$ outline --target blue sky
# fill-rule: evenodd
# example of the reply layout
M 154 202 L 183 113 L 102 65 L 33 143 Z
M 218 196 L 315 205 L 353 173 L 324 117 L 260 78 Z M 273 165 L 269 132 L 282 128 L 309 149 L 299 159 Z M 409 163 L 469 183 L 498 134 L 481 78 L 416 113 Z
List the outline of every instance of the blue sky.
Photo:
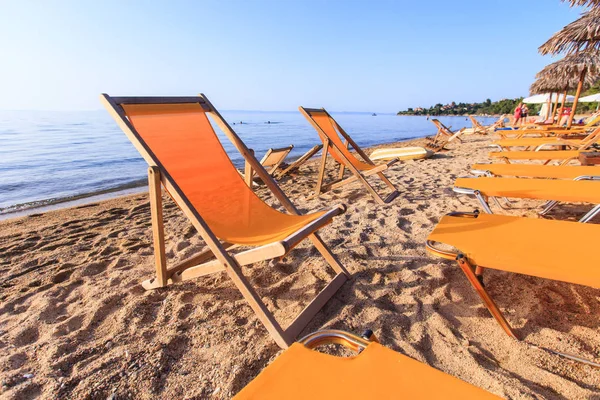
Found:
M 410 107 L 457 101 L 471 102 L 527 95 L 535 73 L 554 59 L 537 54 L 537 47 L 562 27 L 578 17 L 581 9 L 572 9 L 558 0 L 531 0 L 512 2 L 491 0 L 369 1 L 216 0 L 212 1 L 67 1 L 3 1 L 0 14 L 0 109 L 99 110 L 98 94 L 104 92 L 114 95 L 186 95 L 204 92 L 219 109 L 295 110 L 298 105 L 327 107 L 332 110 L 393 112 Z

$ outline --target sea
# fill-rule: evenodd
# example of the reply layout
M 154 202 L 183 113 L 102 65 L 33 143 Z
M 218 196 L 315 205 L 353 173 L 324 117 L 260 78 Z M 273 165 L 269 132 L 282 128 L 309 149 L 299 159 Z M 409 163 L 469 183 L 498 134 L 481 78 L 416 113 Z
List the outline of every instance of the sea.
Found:
M 0 220 L 68 205 L 142 191 L 147 183 L 147 165 L 111 117 L 104 110 L 63 112 L 51 111 L 0 111 Z M 268 149 L 295 145 L 287 161 L 298 157 L 320 142 L 316 132 L 299 112 L 237 111 L 222 111 L 222 115 L 259 159 Z M 366 112 L 331 112 L 332 115 L 362 148 L 380 144 L 408 140 L 434 134 L 436 130 L 433 124 L 425 117 Z M 217 128 L 220 139 L 235 165 L 242 168 L 243 160 L 228 140 Z M 442 122 L 453 129 L 472 126 L 466 117 L 438 117 Z M 496 118 L 479 118 L 483 124 L 492 123 Z

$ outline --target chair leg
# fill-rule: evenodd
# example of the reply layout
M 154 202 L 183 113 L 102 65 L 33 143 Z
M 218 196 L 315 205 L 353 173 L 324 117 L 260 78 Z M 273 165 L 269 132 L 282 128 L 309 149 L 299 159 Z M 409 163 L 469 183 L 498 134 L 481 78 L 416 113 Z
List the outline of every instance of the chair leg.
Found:
M 517 337 L 499 309 L 487 292 L 478 278 L 476 274 L 476 269 L 472 267 L 464 255 L 459 254 L 456 260 L 459 266 L 467 277 L 467 278 L 478 294 L 486 307 L 507 334 L 512 337 L 518 340 Z
M 156 273 L 156 278 L 143 283 L 144 289 L 150 289 L 167 286 L 168 282 L 167 267 L 165 251 L 164 231 L 164 227 L 162 209 L 162 196 L 160 170 L 155 166 L 148 167 L 149 190 L 153 240 L 155 261 Z
M 317 197 L 321 194 L 326 165 L 327 158 L 329 145 L 329 141 L 324 139 L 324 146 L 322 152 L 320 168 L 318 174 L 317 181 L 314 193 L 312 197 Z

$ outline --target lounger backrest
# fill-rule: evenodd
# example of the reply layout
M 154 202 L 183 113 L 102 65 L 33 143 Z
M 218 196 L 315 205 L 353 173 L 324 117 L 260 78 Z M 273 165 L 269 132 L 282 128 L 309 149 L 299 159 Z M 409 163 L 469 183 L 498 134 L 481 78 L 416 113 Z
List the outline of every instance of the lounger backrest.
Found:
M 220 238 L 227 238 L 241 226 L 247 226 L 252 221 L 279 217 L 284 215 L 262 201 L 245 183 L 228 156 L 210 123 L 202 104 L 196 103 L 180 103 L 178 104 L 121 104 L 128 119 L 135 129 L 136 138 L 145 148 L 161 171 L 184 196 L 205 221 L 216 236 Z
M 302 108 L 320 129 L 316 129 L 322 141 L 325 139 L 324 134 L 331 143 L 329 150 L 330 155 L 337 161 L 342 164 L 347 164 L 341 154 L 342 154 L 351 162 L 353 166 L 359 170 L 368 170 L 374 167 L 358 159 L 351 153 L 341 139 L 336 128 L 337 123 L 330 116 L 325 110 L 320 110 L 308 109 Z
M 600 121 L 600 115 L 596 115 L 596 116 L 589 118 L 589 120 L 584 125 L 588 127 L 593 126 L 599 123 Z
M 584 150 L 591 146 L 592 144 L 597 143 L 600 139 L 600 127 L 596 127 L 585 139 L 581 141 L 580 146 L 580 150 Z

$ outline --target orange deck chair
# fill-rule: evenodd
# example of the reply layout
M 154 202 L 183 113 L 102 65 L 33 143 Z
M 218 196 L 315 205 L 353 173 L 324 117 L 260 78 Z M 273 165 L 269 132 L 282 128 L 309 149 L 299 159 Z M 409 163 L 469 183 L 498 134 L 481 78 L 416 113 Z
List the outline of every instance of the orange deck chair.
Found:
M 488 129 L 487 127 L 482 125 L 475 117 L 470 115 L 469 118 L 472 124 L 473 133 L 478 134 L 484 135 L 488 133 Z
M 300 111 L 317 131 L 324 146 L 322 154 L 321 163 L 314 196 L 318 196 L 322 193 L 342 186 L 356 180 L 360 181 L 379 204 L 390 203 L 399 193 L 396 188 L 382 172 L 400 160 L 396 159 L 390 160 L 386 164 L 376 165 L 329 114 L 325 109 L 316 109 L 299 107 Z M 338 180 L 324 185 L 324 177 L 328 155 L 332 156 L 340 165 Z M 392 192 L 384 200 L 365 178 L 375 174 L 385 183 Z M 343 179 L 345 168 L 349 169 L 353 175 L 348 178 Z M 349 150 L 350 145 L 363 160 L 358 159 Z M 346 140 L 343 144 L 338 133 Z
M 600 270 L 588 251 L 582 249 L 596 249 L 600 231 L 600 225 L 511 216 L 455 212 L 443 217 L 428 237 L 426 247 L 430 254 L 456 262 L 478 294 L 486 307 L 508 335 L 516 339 L 517 336 L 485 288 L 483 282 L 483 273 L 486 268 L 593 287 L 600 288 Z
M 295 146 L 291 145 L 283 148 L 269 148 L 259 163 L 266 169 L 268 174 L 275 177 L 279 167 L 283 162 L 287 156 L 292 150 Z M 246 162 L 245 167 L 244 175 L 244 179 L 248 185 L 257 178 L 255 173 L 252 169 L 249 163 Z M 254 150 L 250 149 L 250 153 L 254 154 Z
M 233 398 L 237 400 L 259 399 L 263 400 L 298 399 L 343 399 L 354 400 L 377 399 L 446 399 L 450 400 L 499 399 L 499 397 L 445 373 L 383 346 L 367 333 L 361 337 L 347 332 L 335 330 L 327 330 L 313 333 L 307 336 L 281 354 L 252 381 Z M 319 345 L 338 344 L 360 354 L 353 357 L 340 357 L 312 350 Z
M 323 144 L 319 144 L 314 146 L 296 160 L 287 166 L 282 168 L 275 172 L 274 176 L 277 178 L 280 178 L 288 173 L 292 172 L 298 169 L 302 165 L 315 155 L 323 148 Z
M 344 205 L 338 205 L 324 211 L 301 215 L 260 163 L 204 95 L 193 97 L 112 97 L 102 94 L 101 101 L 149 165 L 149 185 L 155 255 L 156 277 L 143 283 L 144 288 L 152 289 L 210 274 L 225 271 L 280 347 L 287 348 L 312 318 L 348 279 L 349 275 L 316 232 L 346 210 Z M 285 256 L 304 238 L 309 238 L 337 274 L 284 331 L 242 272 L 242 266 Z M 176 265 L 168 267 L 165 253 L 162 208 L 161 184 L 195 227 L 207 246 L 204 251 Z M 288 212 L 278 211 L 262 201 L 243 180 L 223 148 L 208 119 L 209 115 Z M 242 246 L 246 249 L 236 253 L 231 251 Z

